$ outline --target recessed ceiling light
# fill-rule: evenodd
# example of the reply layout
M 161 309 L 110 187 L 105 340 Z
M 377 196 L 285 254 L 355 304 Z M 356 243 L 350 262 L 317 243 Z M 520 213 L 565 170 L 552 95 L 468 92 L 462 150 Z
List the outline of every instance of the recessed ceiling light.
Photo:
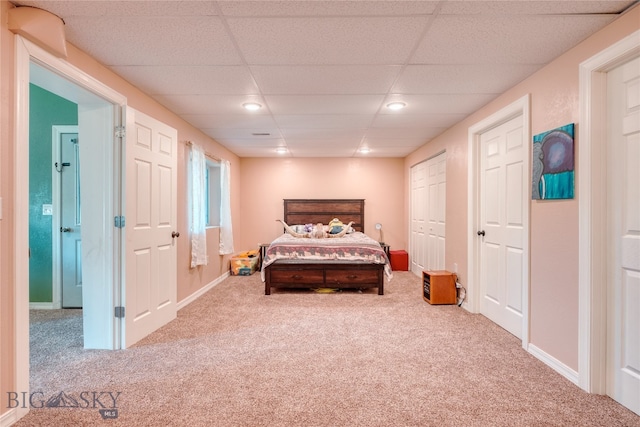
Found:
M 243 106 L 246 110 L 253 111 L 259 110 L 262 107 L 261 104 L 253 102 L 246 102 L 248 103 L 244 103 Z
M 406 107 L 406 103 L 402 102 L 392 102 L 388 104 L 387 103 L 386 107 L 392 110 L 399 110 L 405 107 Z
M 363 153 L 361 154 L 366 154 L 370 152 L 371 151 L 370 149 L 366 147 L 363 147 L 359 149 L 358 152 Z
M 285 154 L 287 153 L 287 149 L 284 147 L 278 147 L 276 150 L 277 153 L 280 154 Z

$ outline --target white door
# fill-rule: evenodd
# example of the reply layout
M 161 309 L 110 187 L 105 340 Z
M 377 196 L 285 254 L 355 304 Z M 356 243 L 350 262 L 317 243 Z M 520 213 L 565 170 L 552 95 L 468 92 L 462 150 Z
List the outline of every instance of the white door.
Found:
M 411 168 L 411 248 L 409 256 L 411 261 L 411 271 L 420 277 L 425 267 L 426 247 L 426 239 L 425 235 L 426 221 L 426 194 L 427 190 L 426 183 L 426 162 L 423 162 Z
M 446 168 L 446 153 L 443 153 L 427 161 L 427 238 L 426 259 L 425 268 L 428 270 L 443 270 L 445 267 L 445 238 Z
M 126 140 L 125 217 L 126 252 L 125 259 L 125 324 L 124 341 L 126 348 L 176 317 L 177 281 L 176 271 L 177 255 L 176 237 L 177 229 L 177 130 L 128 107 L 127 112 Z
M 61 133 L 60 138 L 60 154 L 59 161 L 56 165 L 56 169 L 60 174 L 60 187 L 61 217 L 60 221 L 61 247 L 62 308 L 82 308 L 82 261 L 80 191 L 80 160 L 77 133 Z
M 607 394 L 636 413 L 640 415 L 640 57 L 608 72 L 607 79 L 609 114 L 609 143 L 608 216 L 609 220 L 608 241 L 609 266 L 607 356 Z
M 523 122 L 521 115 L 481 134 L 480 137 L 480 172 L 479 205 L 480 215 L 478 238 L 482 240 L 479 247 L 480 307 L 481 313 L 517 337 L 522 338 L 523 301 L 522 292 L 524 282 L 523 273 L 524 264 L 523 251 L 524 234 L 523 217 L 527 202 L 523 187 L 525 176 L 523 161 L 525 146 Z

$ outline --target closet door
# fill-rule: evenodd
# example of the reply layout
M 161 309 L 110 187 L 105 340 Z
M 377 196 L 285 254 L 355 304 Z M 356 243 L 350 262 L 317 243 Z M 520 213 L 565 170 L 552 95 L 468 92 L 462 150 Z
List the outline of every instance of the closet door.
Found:
M 411 271 L 415 274 L 421 277 L 425 265 L 426 243 L 425 233 L 426 223 L 426 211 L 427 199 L 426 195 L 427 191 L 426 175 L 427 167 L 426 162 L 423 162 L 411 168 L 411 233 L 409 257 L 411 262 Z
M 411 248 L 410 252 L 411 270 L 414 274 L 421 276 L 423 270 L 440 270 L 445 268 L 445 239 L 446 197 L 446 153 L 442 153 L 411 168 Z
M 426 241 L 427 243 L 425 268 L 429 270 L 445 270 L 445 216 L 446 194 L 446 153 L 443 153 L 427 161 L 427 218 Z

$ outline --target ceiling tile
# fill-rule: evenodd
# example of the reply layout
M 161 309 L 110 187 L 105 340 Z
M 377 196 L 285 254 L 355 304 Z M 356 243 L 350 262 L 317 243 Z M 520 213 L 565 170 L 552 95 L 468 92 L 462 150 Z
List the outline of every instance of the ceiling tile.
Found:
M 566 0 L 560 1 L 538 0 L 501 1 L 489 0 L 487 1 L 451 1 L 443 2 L 439 14 L 461 14 L 476 15 L 480 14 L 503 15 L 523 14 L 536 15 L 565 14 L 592 14 L 619 13 L 626 9 L 629 5 L 635 2 L 632 0 L 614 0 L 598 1 Z
M 107 65 L 240 65 L 242 61 L 219 18 L 212 16 L 187 16 L 136 17 L 128 16 L 75 17 L 65 18 L 67 39 L 76 40 L 74 44 Z M 83 42 L 89 38 L 92 42 Z
M 426 115 L 433 114 L 462 114 L 467 115 L 483 106 L 497 96 L 493 94 L 424 94 L 422 95 L 402 95 L 401 99 L 407 103 L 407 107 L 399 112 L 394 112 L 387 109 L 381 110 L 379 114 L 389 114 L 391 115 L 400 113 L 409 114 L 414 114 L 414 112 Z
M 202 130 L 215 139 L 228 141 L 233 140 L 254 140 L 258 143 L 262 143 L 262 141 L 273 140 L 284 141 L 280 130 L 276 129 L 257 128 L 253 129 L 240 129 L 218 128 L 203 128 Z
M 97 17 L 112 16 L 210 16 L 219 14 L 215 2 L 197 0 L 193 1 L 149 0 L 145 1 L 89 0 L 72 0 L 68 1 L 60 0 L 30 1 L 26 0 L 17 2 L 22 5 L 32 5 L 38 7 L 44 7 L 49 11 L 65 18 L 73 16 Z
M 425 143 L 425 138 L 417 137 L 398 137 L 386 138 L 374 138 L 368 137 L 364 138 L 361 145 L 371 148 L 373 150 L 377 150 L 385 148 L 398 148 L 402 147 L 407 148 L 413 148 L 421 146 Z
M 364 135 L 366 129 L 297 129 L 299 128 L 290 129 L 281 129 L 283 136 L 289 141 L 297 139 L 312 139 L 321 141 L 326 140 L 346 140 L 361 139 Z
M 398 66 L 372 65 L 368 66 L 360 65 L 350 65 L 340 66 L 252 66 L 251 69 L 256 80 L 264 94 L 386 94 L 390 89 L 402 67 Z
M 325 18 L 228 18 L 228 24 L 248 64 L 253 65 L 284 65 L 297 64 L 301 65 L 320 64 L 330 65 L 337 64 L 404 64 L 408 56 L 418 41 L 427 21 L 426 17 L 329 17 Z
M 360 128 L 364 129 L 370 125 L 374 115 L 357 114 L 359 115 L 350 114 L 334 115 L 324 114 L 322 115 L 278 115 L 275 118 L 280 128 L 297 129 L 341 129 Z
M 239 66 L 186 66 L 176 65 L 174 66 L 115 66 L 111 68 L 126 80 L 140 82 L 137 86 L 148 94 L 153 95 L 161 94 L 168 95 L 205 94 L 238 94 L 257 95 L 259 91 L 247 67 Z
M 382 103 L 384 96 L 380 95 L 267 95 L 265 98 L 271 110 L 274 114 L 283 114 L 287 115 L 302 114 L 327 114 L 331 115 L 346 114 L 374 114 Z
M 315 139 L 306 137 L 302 138 L 289 137 L 285 139 L 288 147 L 310 147 L 308 148 L 317 147 L 337 147 L 346 146 L 357 147 L 360 143 L 363 137 L 358 137 L 326 138 L 319 138 Z
M 455 93 L 459 94 L 468 93 L 500 94 L 510 88 L 538 70 L 541 66 L 536 64 L 532 65 L 508 64 L 504 65 L 492 64 L 461 64 L 457 65 L 408 65 L 393 87 L 392 92 L 398 94 L 432 94 Z
M 453 124 L 457 123 L 465 118 L 469 114 L 400 114 L 396 115 L 390 114 L 381 114 L 376 116 L 372 125 L 373 128 L 432 128 L 436 127 L 441 128 L 449 127 Z
M 155 95 L 154 98 L 163 105 L 179 115 L 241 114 L 254 115 L 269 114 L 265 107 L 258 111 L 252 112 L 245 111 L 241 104 L 251 101 L 261 102 L 264 105 L 258 98 L 241 95 Z
M 278 138 L 267 138 L 263 139 L 245 138 L 235 138 L 217 137 L 215 130 L 204 129 L 205 133 L 220 143 L 228 147 L 232 147 L 235 153 L 235 148 L 266 148 L 274 150 L 278 147 L 286 146 L 283 140 Z
M 582 40 L 596 29 L 601 27 L 615 17 L 604 15 L 564 16 L 490 16 L 484 15 L 476 16 L 441 15 L 436 18 L 412 59 L 411 63 L 436 64 L 545 64 Z M 445 44 L 448 48 L 442 49 Z
M 220 128 L 224 127 L 228 129 L 268 129 L 277 128 L 276 123 L 271 115 L 265 114 L 255 114 L 248 112 L 244 112 L 239 114 L 184 114 L 180 117 L 198 128 Z
M 425 127 L 423 128 L 372 128 L 367 130 L 366 133 L 365 140 L 369 141 L 372 140 L 384 140 L 385 143 L 396 140 L 408 139 L 425 141 L 432 138 L 432 137 L 441 133 L 446 129 L 446 127 L 440 128 L 431 128 Z
M 439 1 L 220 1 L 219 3 L 222 14 L 230 16 L 336 16 L 361 15 L 365 16 L 386 15 L 399 15 L 412 16 L 420 14 L 431 14 L 435 9 Z

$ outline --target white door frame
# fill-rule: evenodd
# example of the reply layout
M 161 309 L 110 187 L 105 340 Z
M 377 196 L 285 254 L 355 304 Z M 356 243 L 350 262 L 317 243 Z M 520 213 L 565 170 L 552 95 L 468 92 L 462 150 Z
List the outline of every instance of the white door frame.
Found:
M 468 247 L 467 286 L 468 296 L 463 306 L 472 313 L 478 313 L 480 308 L 480 284 L 479 265 L 480 241 L 476 235 L 480 218 L 480 200 L 479 196 L 480 184 L 480 137 L 484 132 L 522 114 L 524 141 L 531 141 L 530 126 L 530 95 L 527 94 L 504 108 L 470 127 L 468 133 L 468 224 L 467 239 Z M 530 232 L 529 221 L 530 202 L 523 213 L 523 257 L 524 263 L 523 267 L 522 314 L 522 347 L 528 351 L 529 335 L 529 292 L 530 284 L 529 263 L 529 236 Z M 523 193 L 530 201 L 531 187 L 530 172 L 523 181 Z M 530 160 L 530 149 L 524 148 L 523 153 L 523 162 L 525 170 L 529 170 Z
M 62 271 L 61 264 L 62 262 L 60 229 L 61 225 L 61 202 L 60 198 L 61 190 L 61 175 L 52 167 L 52 205 L 53 209 L 52 228 L 52 236 L 52 309 L 60 309 L 62 304 Z M 60 141 L 62 134 L 74 133 L 78 133 L 78 125 L 54 125 L 52 128 L 52 159 L 58 159 L 60 152 Z
M 16 391 L 25 392 L 29 391 L 29 226 L 28 216 L 29 208 L 29 103 L 30 63 L 35 62 L 58 76 L 64 76 L 57 83 L 79 96 L 79 92 L 89 93 L 111 103 L 122 111 L 126 105 L 126 98 L 62 59 L 55 56 L 20 36 L 15 35 L 16 60 L 15 79 L 15 156 L 14 160 L 15 204 L 14 210 L 15 224 L 14 232 L 15 276 L 15 317 L 14 326 L 15 351 L 13 355 L 15 366 L 15 383 Z M 121 240 L 119 234 L 114 232 L 112 224 L 107 221 L 102 231 L 110 240 L 103 255 L 106 259 L 102 266 L 105 270 L 108 263 L 113 270 L 105 272 L 113 286 L 113 290 L 102 305 L 114 306 L 120 291 L 120 250 Z M 116 154 L 107 155 L 102 166 L 111 169 L 118 182 L 105 189 L 104 202 L 112 201 L 111 208 L 120 206 L 119 184 L 120 162 Z M 118 329 L 114 321 L 100 338 L 112 343 L 114 349 L 119 344 Z M 16 420 L 28 413 L 29 408 L 17 407 Z M 104 217 L 108 219 L 112 212 L 103 212 Z M 111 130 L 114 135 L 116 130 L 111 125 Z M 112 314 L 114 308 L 109 308 Z
M 606 394 L 606 388 L 607 272 L 607 234 L 607 213 L 606 196 L 607 170 L 606 125 L 607 119 L 606 84 L 607 72 L 629 59 L 640 54 L 640 30 L 635 32 L 580 64 L 579 74 L 580 124 L 578 128 L 579 143 L 577 187 L 579 191 L 579 278 L 578 383 L 581 388 L 590 393 Z

